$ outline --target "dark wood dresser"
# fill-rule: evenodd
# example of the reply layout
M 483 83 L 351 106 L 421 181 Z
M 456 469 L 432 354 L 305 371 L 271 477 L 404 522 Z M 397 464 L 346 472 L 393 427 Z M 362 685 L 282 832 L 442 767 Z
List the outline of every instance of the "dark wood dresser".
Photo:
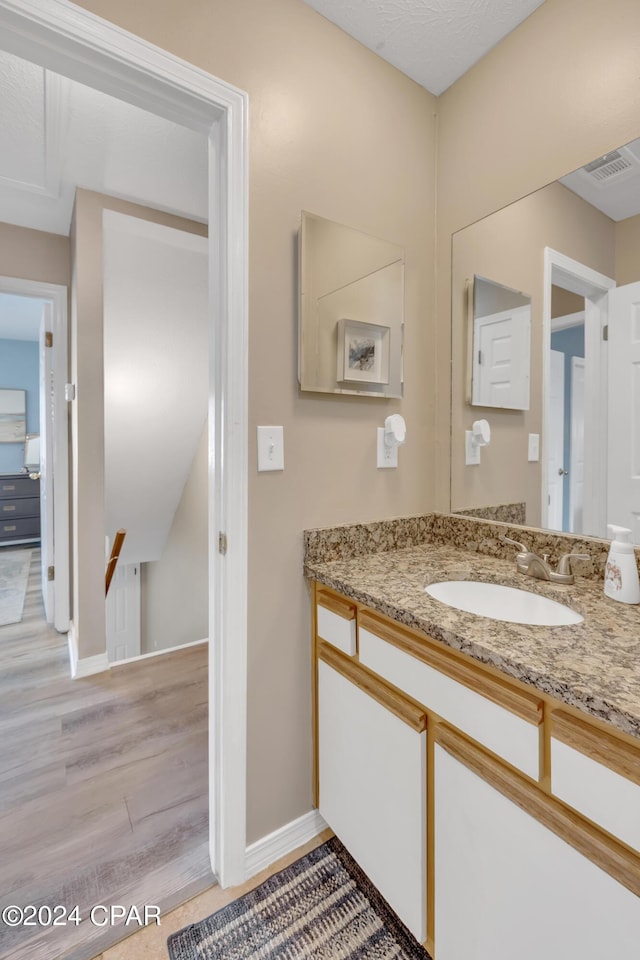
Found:
M 0 545 L 6 545 L 15 542 L 31 542 L 40 540 L 40 479 L 32 479 L 28 474 L 17 474 L 13 475 L 0 475 Z

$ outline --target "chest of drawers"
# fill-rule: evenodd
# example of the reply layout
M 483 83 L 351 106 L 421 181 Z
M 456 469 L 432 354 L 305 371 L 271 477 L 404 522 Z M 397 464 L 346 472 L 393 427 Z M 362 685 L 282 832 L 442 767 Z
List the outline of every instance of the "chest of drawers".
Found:
M 40 479 L 32 479 L 26 474 L 0 475 L 0 545 L 18 542 L 40 541 Z

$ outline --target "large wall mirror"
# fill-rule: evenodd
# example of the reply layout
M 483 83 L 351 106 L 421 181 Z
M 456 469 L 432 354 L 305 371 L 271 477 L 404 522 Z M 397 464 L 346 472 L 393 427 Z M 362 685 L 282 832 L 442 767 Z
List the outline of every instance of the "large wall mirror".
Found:
M 370 236 L 352 228 L 303 211 L 299 239 L 299 383 L 303 391 L 401 398 L 403 393 L 402 357 L 403 331 L 404 250 L 396 244 Z
M 517 520 L 532 526 L 607 537 L 607 522 L 631 527 L 635 544 L 640 544 L 640 139 L 620 148 L 456 233 L 452 239 L 452 288 L 451 509 L 455 512 Z M 469 278 L 476 276 L 497 279 L 502 285 L 531 293 L 530 409 L 502 409 L 486 405 L 493 436 L 480 465 L 465 466 L 464 432 L 479 412 L 469 404 Z

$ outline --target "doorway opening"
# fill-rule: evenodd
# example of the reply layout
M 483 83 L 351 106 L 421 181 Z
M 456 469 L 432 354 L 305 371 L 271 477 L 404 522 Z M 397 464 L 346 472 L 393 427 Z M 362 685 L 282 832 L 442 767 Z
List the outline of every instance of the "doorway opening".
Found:
M 543 350 L 542 527 L 598 536 L 606 536 L 607 444 L 607 347 L 608 293 L 615 285 L 615 281 L 550 248 L 545 248 L 543 316 Z
M 65 391 L 68 358 L 67 343 L 67 291 L 65 286 L 0 276 L 0 339 L 4 339 L 2 386 L 14 385 L 25 391 L 26 411 L 25 436 L 19 442 L 3 444 L 0 451 L 0 474 L 13 476 L 16 496 L 12 499 L 10 490 L 2 505 L 2 518 L 9 518 L 0 532 L 0 543 L 3 547 L 35 545 L 39 549 L 40 577 L 44 618 L 60 632 L 65 633 L 69 628 L 69 533 L 68 442 Z
M 209 741 L 210 785 L 209 851 L 212 868 L 223 886 L 241 882 L 245 877 L 246 741 L 247 450 L 247 96 L 223 82 L 63 0 L 40 0 L 35 9 L 23 9 L 11 0 L 0 0 L 0 33 L 3 50 L 206 134 L 209 146 L 209 222 L 217 225 L 209 245 L 209 303 L 211 384 L 209 394 L 208 474 L 209 508 L 208 533 L 210 565 L 208 576 L 210 602 L 209 643 L 210 736 Z M 95 447 L 100 418 L 92 416 L 88 399 L 92 388 L 78 376 L 76 400 L 71 404 L 73 477 L 72 511 L 74 588 L 72 625 L 79 663 L 90 669 L 95 656 L 105 668 L 104 603 L 96 620 L 99 593 L 104 597 L 104 524 L 95 522 L 94 505 L 101 502 L 103 475 L 98 480 L 89 454 Z M 217 549 L 220 542 L 227 544 L 224 554 Z

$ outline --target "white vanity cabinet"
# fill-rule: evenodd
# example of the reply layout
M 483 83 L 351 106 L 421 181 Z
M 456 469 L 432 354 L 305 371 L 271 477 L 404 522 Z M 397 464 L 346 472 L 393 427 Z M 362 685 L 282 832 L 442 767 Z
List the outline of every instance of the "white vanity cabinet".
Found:
M 551 788 L 553 794 L 592 821 L 640 853 L 640 745 L 624 743 L 602 731 L 594 732 L 588 724 L 562 711 L 553 711 L 551 715 Z
M 418 940 L 422 943 L 426 937 L 426 723 L 424 713 L 409 704 L 405 706 L 357 667 L 328 650 L 321 653 L 318 665 L 318 724 L 319 812 L 367 875 Z
M 528 811 L 525 794 L 516 788 L 515 796 L 506 796 L 502 772 L 493 770 L 479 754 L 475 772 L 465 762 L 466 743 L 460 741 L 464 753 L 456 757 L 456 736 L 452 736 L 442 745 L 436 742 L 434 772 L 435 794 L 435 936 L 437 960 L 544 960 L 602 960 L 603 956 L 624 960 L 637 960 L 640 945 L 640 898 Z M 570 815 L 559 809 L 558 830 L 561 834 L 563 815 L 568 833 L 572 830 Z
M 596 960 L 635 960 L 640 954 L 640 743 L 545 694 L 358 603 L 336 596 L 323 586 L 322 603 L 349 622 L 354 608 L 357 628 L 352 642 L 344 644 L 345 626 L 320 634 L 321 618 L 315 612 L 316 791 L 322 816 L 421 943 L 438 960 Z

